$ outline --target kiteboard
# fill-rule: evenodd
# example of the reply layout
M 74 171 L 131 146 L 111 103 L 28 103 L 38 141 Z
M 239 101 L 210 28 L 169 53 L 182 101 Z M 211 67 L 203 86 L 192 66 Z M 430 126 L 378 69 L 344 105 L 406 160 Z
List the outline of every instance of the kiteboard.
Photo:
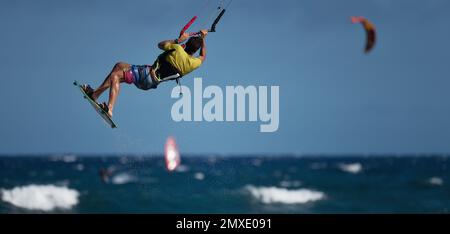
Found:
M 107 124 L 112 128 L 117 128 L 117 126 L 109 116 L 99 105 L 99 104 L 92 99 L 87 94 L 83 89 L 81 85 L 76 81 L 74 81 L 73 85 L 77 86 L 82 93 L 85 99 L 87 99 L 91 105 L 101 117 L 102 117 L 106 124 Z

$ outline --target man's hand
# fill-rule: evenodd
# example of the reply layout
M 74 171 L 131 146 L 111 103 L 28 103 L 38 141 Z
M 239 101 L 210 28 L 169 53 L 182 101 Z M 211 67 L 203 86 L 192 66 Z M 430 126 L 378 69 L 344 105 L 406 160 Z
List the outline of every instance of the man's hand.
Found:
M 206 48 L 205 37 L 207 36 L 208 32 L 208 30 L 204 30 L 206 29 L 200 31 L 202 40 L 202 43 L 199 59 L 201 59 L 203 63 L 204 62 L 206 58 L 206 51 L 207 53 Z
M 208 35 L 208 30 L 204 29 L 200 31 L 201 37 L 204 38 Z
M 184 33 L 178 38 L 178 42 L 181 43 L 188 39 L 189 38 L 189 34 L 188 33 Z

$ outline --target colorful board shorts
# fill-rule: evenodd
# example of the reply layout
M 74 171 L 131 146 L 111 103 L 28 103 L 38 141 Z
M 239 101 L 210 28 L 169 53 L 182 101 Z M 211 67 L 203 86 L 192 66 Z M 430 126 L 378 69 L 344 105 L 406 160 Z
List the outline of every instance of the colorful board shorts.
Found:
M 134 83 L 137 88 L 144 90 L 154 89 L 157 88 L 157 84 L 151 77 L 150 72 L 151 66 L 147 65 L 132 65 L 130 69 L 128 71 L 124 71 L 124 75 L 125 81 L 126 83 L 130 84 Z

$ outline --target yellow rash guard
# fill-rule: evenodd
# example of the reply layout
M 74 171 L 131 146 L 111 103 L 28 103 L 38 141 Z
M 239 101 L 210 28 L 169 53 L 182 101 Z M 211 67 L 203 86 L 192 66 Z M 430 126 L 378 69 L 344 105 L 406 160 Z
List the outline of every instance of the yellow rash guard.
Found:
M 183 76 L 191 72 L 201 66 L 202 62 L 202 60 L 200 59 L 187 54 L 182 46 L 178 44 L 174 44 L 166 43 L 163 48 L 164 51 L 168 51 L 173 50 L 172 52 L 167 55 L 166 60 L 168 62 L 172 65 L 177 69 L 181 76 Z

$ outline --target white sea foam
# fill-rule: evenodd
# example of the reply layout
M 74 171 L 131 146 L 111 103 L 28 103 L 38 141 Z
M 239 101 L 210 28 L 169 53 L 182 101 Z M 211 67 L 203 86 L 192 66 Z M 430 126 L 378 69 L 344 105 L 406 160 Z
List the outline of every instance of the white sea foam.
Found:
M 74 155 L 65 155 L 62 157 L 62 161 L 66 163 L 72 163 L 77 161 L 77 157 Z
M 263 159 L 253 159 L 251 163 L 252 163 L 252 165 L 256 167 L 260 167 L 261 166 L 263 161 L 261 160 Z
M 432 185 L 438 186 L 442 186 L 444 182 L 442 178 L 436 177 L 431 177 L 433 178 L 429 178 L 428 183 Z
M 292 181 L 284 180 L 282 181 L 278 184 L 282 187 L 288 188 L 289 187 L 297 187 L 301 186 L 302 182 L 301 184 L 301 181 Z
M 217 162 L 217 158 L 213 156 L 211 157 L 210 157 L 207 159 L 209 164 L 212 165 L 213 165 Z
M 49 160 L 53 162 L 59 162 L 61 161 L 67 163 L 72 163 L 77 161 L 77 157 L 78 156 L 69 154 L 67 155 L 55 155 L 50 157 Z
M 180 172 L 181 173 L 189 171 L 190 169 L 188 166 L 181 164 L 175 169 L 176 172 Z
M 325 194 L 323 192 L 306 189 L 289 190 L 284 188 L 272 187 L 257 187 L 250 185 L 245 187 L 247 191 L 249 191 L 252 196 L 256 199 L 265 204 L 279 203 L 286 204 L 302 204 L 310 202 L 313 202 L 321 200 L 325 198 Z
M 205 176 L 203 173 L 199 172 L 198 172 L 194 174 L 194 178 L 198 180 L 204 180 Z
M 76 165 L 75 164 L 75 169 L 79 171 L 83 171 L 84 169 L 84 165 L 80 163 Z
M 342 163 L 338 165 L 339 169 L 345 172 L 347 172 L 353 174 L 357 174 L 361 172 L 363 168 L 361 164 L 360 163 L 356 163 L 346 164 Z
M 35 185 L 30 185 L 25 186 L 21 187 L 15 187 L 10 190 L 1 190 L 2 200 L 11 204 L 17 207 L 33 210 L 51 211 L 55 209 L 70 209 L 74 206 L 78 204 L 79 192 L 76 190 L 58 186 L 52 185 Z
M 127 173 L 122 173 L 118 174 L 111 178 L 113 179 L 110 181 L 114 184 L 119 185 L 125 184 L 133 182 L 137 180 L 137 178 Z
M 54 185 L 60 187 L 68 187 L 70 183 L 70 180 L 65 179 L 67 180 L 62 180 L 55 183 Z

